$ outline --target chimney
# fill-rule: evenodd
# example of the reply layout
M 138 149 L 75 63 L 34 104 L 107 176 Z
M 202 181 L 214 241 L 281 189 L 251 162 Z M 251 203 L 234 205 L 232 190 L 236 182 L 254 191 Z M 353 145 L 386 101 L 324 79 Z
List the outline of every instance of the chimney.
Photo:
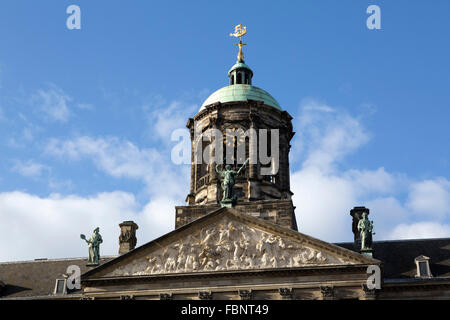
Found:
M 355 248 L 359 251 L 361 247 L 361 244 L 360 233 L 357 228 L 359 220 L 362 218 L 362 214 L 366 211 L 368 215 L 369 213 L 369 209 L 365 207 L 361 206 L 359 207 L 355 207 L 349 211 L 353 219 L 352 222 L 352 230 L 354 234 L 354 240 Z
M 134 249 L 136 245 L 137 240 L 136 235 L 136 230 L 138 229 L 138 225 L 132 221 L 125 221 L 118 225 L 120 226 L 121 232 L 119 238 L 119 255 L 121 255 L 130 251 Z

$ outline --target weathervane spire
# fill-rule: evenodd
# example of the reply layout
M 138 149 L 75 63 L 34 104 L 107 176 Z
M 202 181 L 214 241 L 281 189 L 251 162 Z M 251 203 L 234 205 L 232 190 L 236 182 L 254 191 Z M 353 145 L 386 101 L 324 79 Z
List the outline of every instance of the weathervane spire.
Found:
M 238 60 L 238 62 L 244 62 L 244 56 L 242 51 L 242 47 L 245 45 L 247 45 L 242 42 L 242 38 L 247 32 L 247 27 L 241 24 L 235 26 L 235 31 L 234 33 L 230 33 L 230 36 L 239 37 L 240 39 L 240 41 L 237 45 L 239 46 L 239 50 L 237 58 Z

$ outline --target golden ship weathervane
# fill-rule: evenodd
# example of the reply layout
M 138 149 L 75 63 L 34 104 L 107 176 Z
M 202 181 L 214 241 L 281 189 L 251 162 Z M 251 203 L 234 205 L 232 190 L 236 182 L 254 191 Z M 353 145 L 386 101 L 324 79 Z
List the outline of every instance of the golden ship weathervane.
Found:
M 238 58 L 238 62 L 244 62 L 244 58 L 242 50 L 242 46 L 247 45 L 242 42 L 242 38 L 247 32 L 247 27 L 241 24 L 235 26 L 235 31 L 234 33 L 230 33 L 230 36 L 232 36 L 240 38 L 240 41 L 237 45 L 239 46 L 239 50 L 237 58 Z

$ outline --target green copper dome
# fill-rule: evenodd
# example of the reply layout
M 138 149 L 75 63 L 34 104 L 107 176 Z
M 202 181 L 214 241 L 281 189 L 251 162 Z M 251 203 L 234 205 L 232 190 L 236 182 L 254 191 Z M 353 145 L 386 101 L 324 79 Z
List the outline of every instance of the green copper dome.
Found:
M 242 38 L 239 44 L 239 50 L 237 62 L 232 66 L 228 73 L 228 76 L 230 80 L 230 85 L 220 89 L 211 94 L 204 102 L 199 111 L 204 110 L 206 106 L 219 102 L 224 103 L 228 102 L 254 100 L 255 101 L 261 101 L 266 105 L 273 107 L 281 112 L 281 108 L 277 101 L 267 92 L 259 88 L 252 85 L 253 72 L 245 62 L 243 57 L 242 48 Z
M 218 102 L 222 103 L 236 101 L 245 101 L 250 100 L 263 101 L 267 105 L 271 106 L 279 110 L 282 110 L 280 106 L 277 102 L 269 93 L 264 90 L 254 86 L 246 84 L 234 84 L 222 88 L 216 91 L 209 96 L 201 106 L 200 111 L 204 109 L 208 105 Z

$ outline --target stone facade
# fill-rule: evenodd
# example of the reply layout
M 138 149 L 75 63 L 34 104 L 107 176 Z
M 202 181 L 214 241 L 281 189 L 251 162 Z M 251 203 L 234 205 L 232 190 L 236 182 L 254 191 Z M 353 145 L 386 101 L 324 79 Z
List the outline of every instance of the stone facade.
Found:
M 291 200 L 279 200 L 277 201 L 269 200 L 264 201 L 238 202 L 235 207 L 238 210 L 246 214 L 266 220 L 290 229 L 297 230 L 297 224 L 293 205 Z M 220 208 L 220 204 L 182 206 L 178 206 L 175 208 L 176 212 L 176 217 L 175 228 L 178 228 L 184 225 L 192 222 Z
M 192 222 L 169 233 L 83 275 L 82 279 L 83 295 L 99 299 L 116 299 L 124 295 L 130 295 L 137 299 L 160 299 L 169 297 L 176 299 L 317 299 L 331 298 L 327 291 L 323 291 L 325 286 L 333 287 L 333 298 L 344 299 L 362 299 L 366 297 L 363 287 L 367 279 L 367 265 L 381 265 L 379 261 L 305 235 L 262 219 L 253 217 L 236 209 L 222 208 Z
M 374 242 L 373 254 L 360 254 L 360 237 L 357 226 L 363 212 L 370 213 L 366 207 L 356 207 L 351 210 L 354 243 L 331 244 L 298 232 L 290 187 L 289 166 L 290 141 L 294 135 L 291 116 L 265 94 L 262 101 L 243 99 L 226 102 L 205 103 L 197 114 L 187 122 L 192 144 L 190 188 L 185 205 L 175 207 L 175 230 L 135 249 L 137 224 L 127 221 L 120 224 L 119 255 L 88 271 L 81 276 L 82 289 L 65 295 L 45 295 L 49 299 L 76 299 L 89 300 L 100 299 L 137 300 L 144 299 L 167 300 L 181 299 L 204 300 L 301 299 L 320 300 L 358 299 L 363 300 L 386 299 L 450 299 L 450 263 L 448 257 L 449 239 L 438 239 L 415 241 Z M 0 294 L 5 294 L 12 298 L 17 297 L 17 287 L 32 287 L 37 282 L 30 277 L 38 275 L 42 286 L 28 297 L 39 298 L 54 287 L 54 283 L 42 280 L 54 279 L 50 276 L 42 277 L 43 271 L 51 269 L 40 262 L 0 265 Z M 221 208 L 219 203 L 222 195 L 221 181 L 215 165 L 224 166 L 217 158 L 220 152 L 226 160 L 226 146 L 231 146 L 231 165 L 236 170 L 248 158 L 257 160 L 249 163 L 234 185 L 236 200 L 232 208 Z M 264 92 L 256 87 L 250 88 L 253 72 L 242 62 L 230 75 L 230 84 L 242 86 L 241 91 Z M 264 156 L 274 156 L 270 137 L 266 142 L 259 134 L 259 130 L 270 130 L 272 137 L 278 136 L 279 150 L 276 169 L 254 153 L 265 145 L 270 152 Z M 381 290 L 368 287 L 368 267 L 380 270 Z M 55 261 L 48 265 L 56 268 L 52 274 L 59 278 L 69 263 L 76 263 L 75 259 L 61 264 Z M 216 128 L 224 150 L 210 148 L 209 144 L 219 138 L 207 133 Z M 420 263 L 426 263 L 428 272 L 424 276 L 419 269 Z M 17 270 L 28 268 L 17 277 Z M 211 161 L 202 161 L 206 153 Z M 240 138 L 236 132 L 247 133 Z
M 286 111 L 281 111 L 257 101 L 239 101 L 241 102 L 218 103 L 208 106 L 187 122 L 187 126 L 190 130 L 192 145 L 190 191 L 186 199 L 187 205 L 194 205 L 217 204 L 221 196 L 220 178 L 215 170 L 215 163 L 205 163 L 203 156 L 206 149 L 211 153 L 211 158 L 216 157 L 214 148 L 207 148 L 214 136 L 208 140 L 202 137 L 207 135 L 208 129 L 218 129 L 223 135 L 223 161 L 226 162 L 226 144 L 230 142 L 235 149 L 239 143 L 245 146 L 245 154 L 240 158 L 236 156 L 233 160 L 233 167 L 236 168 L 248 158 L 252 157 L 252 153 L 259 149 L 257 144 L 260 143 L 259 129 L 277 129 L 279 134 L 279 168 L 275 175 L 261 174 L 263 168 L 267 168 L 268 164 L 262 164 L 259 156 L 255 155 L 257 159 L 257 164 L 249 164 L 243 175 L 237 178 L 235 190 L 239 202 L 244 202 L 260 200 L 276 200 L 291 199 L 289 171 L 289 158 L 290 142 L 294 134 L 292 130 L 291 116 Z M 246 136 L 244 141 L 235 141 L 231 136 L 225 136 L 227 131 L 244 133 L 253 128 L 258 133 L 256 137 Z M 270 139 L 266 142 L 270 144 Z

